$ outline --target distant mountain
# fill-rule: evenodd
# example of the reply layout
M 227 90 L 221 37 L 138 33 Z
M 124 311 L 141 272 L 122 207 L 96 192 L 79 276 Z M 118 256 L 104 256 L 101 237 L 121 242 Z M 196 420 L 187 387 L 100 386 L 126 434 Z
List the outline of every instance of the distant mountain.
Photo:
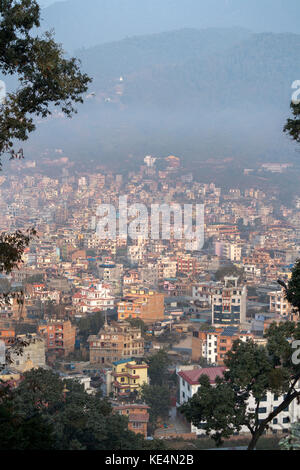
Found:
M 82 67 L 94 80 L 92 90 L 104 94 L 109 98 L 110 93 L 115 95 L 118 81 L 122 77 L 119 85 L 122 89 L 120 103 L 130 106 L 138 106 L 142 103 L 153 107 L 183 110 L 186 107 L 205 105 L 209 108 L 240 107 L 246 104 L 266 105 L 284 109 L 291 95 L 291 83 L 296 80 L 299 74 L 300 35 L 290 34 L 252 34 L 246 30 L 236 29 L 209 29 L 200 31 L 187 29 L 173 32 L 131 38 L 118 42 L 102 45 L 86 50 L 77 51 L 76 55 L 82 62 Z
M 43 28 L 47 29 L 54 28 L 56 32 L 56 36 L 66 49 L 71 51 L 81 47 L 88 47 L 107 42 L 123 39 L 130 36 L 157 33 L 183 28 L 234 27 L 238 26 L 258 32 L 289 32 L 300 33 L 300 0 L 83 0 L 69 0 L 55 3 L 44 9 L 42 15 L 44 19 Z M 39 0 L 43 3 L 51 0 Z
M 63 119 L 58 116 L 39 124 L 39 129 L 29 142 L 33 157 L 45 148 L 61 148 L 72 157 L 89 161 L 125 161 L 129 158 L 140 158 L 148 153 L 157 155 L 178 154 L 187 159 L 199 161 L 216 157 L 231 157 L 249 166 L 256 160 L 279 160 L 291 158 L 295 153 L 295 147 L 281 131 L 288 115 L 292 92 L 291 83 L 299 78 L 300 34 L 254 34 L 240 28 L 232 29 L 183 30 L 126 39 L 79 51 L 78 55 L 82 61 L 82 68 L 94 79 L 84 105 L 79 107 L 79 113 L 71 120 Z

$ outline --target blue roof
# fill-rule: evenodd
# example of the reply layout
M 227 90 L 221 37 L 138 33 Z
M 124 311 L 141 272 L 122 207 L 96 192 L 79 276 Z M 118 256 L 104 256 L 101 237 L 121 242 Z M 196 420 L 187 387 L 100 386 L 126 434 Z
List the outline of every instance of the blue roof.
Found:
M 112 365 L 117 365 L 130 362 L 134 359 L 129 358 L 127 359 L 120 360 L 112 363 L 114 364 Z
M 225 328 L 223 332 L 222 331 L 221 336 L 233 336 L 238 332 L 238 328 L 234 327 L 228 327 L 226 328 Z

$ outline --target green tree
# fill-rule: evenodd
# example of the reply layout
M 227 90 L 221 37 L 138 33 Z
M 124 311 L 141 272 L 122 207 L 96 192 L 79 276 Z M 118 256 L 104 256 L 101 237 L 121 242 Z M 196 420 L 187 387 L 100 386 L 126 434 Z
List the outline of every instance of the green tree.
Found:
M 171 405 L 170 396 L 170 390 L 168 385 L 152 385 L 144 384 L 141 389 L 141 395 L 146 404 L 149 405 L 150 409 L 149 416 L 150 414 L 150 423 L 154 430 L 157 424 L 157 420 L 160 419 L 164 420 L 168 419 L 170 406 Z
M 252 341 L 243 342 L 239 341 L 234 342 L 232 350 L 228 352 L 224 361 L 226 368 L 223 377 L 217 377 L 215 385 L 210 384 L 207 376 L 201 376 L 198 392 L 186 403 L 181 407 L 181 411 L 189 421 L 205 430 L 215 441 L 217 445 L 222 445 L 222 440 L 240 431 L 242 426 L 246 426 L 250 432 L 252 437 L 248 448 L 253 451 L 258 440 L 268 428 L 271 421 L 290 405 L 295 399 L 299 399 L 300 395 L 299 381 L 300 377 L 300 367 L 293 358 L 293 340 L 300 340 L 300 324 L 285 322 L 277 325 L 273 322 L 266 333 L 267 347 L 260 346 Z M 264 420 L 259 420 L 259 410 L 268 391 L 283 397 L 280 403 Z M 249 405 L 250 396 L 255 405 Z
M 40 37 L 35 32 L 40 25 L 40 8 L 36 0 L 0 0 L 0 72 L 5 76 L 10 75 L 17 79 L 18 83 L 16 91 L 8 92 L 0 104 L 0 169 L 2 156 L 6 154 L 11 158 L 23 158 L 23 149 L 15 151 L 14 144 L 18 141 L 26 141 L 36 127 L 34 121 L 35 117 L 44 118 L 52 114 L 56 107 L 68 117 L 76 112 L 74 104 L 83 102 L 82 94 L 87 91 L 91 79 L 85 74 L 81 73 L 78 61 L 74 58 L 66 59 L 61 46 L 54 41 L 53 35 L 49 32 Z M 23 262 L 22 257 L 25 249 L 36 234 L 35 229 L 31 228 L 24 233 L 18 230 L 14 233 L 0 233 L 0 272 L 9 273 L 17 266 Z M 1 302 L 7 302 L 14 296 L 22 306 L 24 299 L 23 290 L 12 293 L 1 293 Z
M 88 315 L 84 318 L 81 318 L 78 323 L 78 334 L 81 338 L 85 344 L 87 340 L 90 335 L 96 335 L 104 325 L 104 314 L 102 311 L 98 311 Z
M 40 27 L 40 8 L 36 0 L 1 0 L 0 5 L 0 71 L 5 75 L 14 75 L 18 80 L 18 87 L 16 91 L 7 94 L 0 110 L 0 155 L 8 152 L 12 158 L 17 157 L 22 157 L 22 151 L 14 152 L 13 145 L 15 140 L 24 141 L 28 139 L 29 134 L 35 130 L 34 117 L 38 116 L 43 118 L 52 114 L 54 107 L 59 108 L 66 116 L 70 116 L 75 112 L 74 103 L 83 103 L 82 94 L 87 91 L 91 79 L 80 71 L 79 65 L 75 58 L 65 59 L 61 46 L 55 42 L 52 34 L 48 32 L 44 36 L 40 37 L 34 33 L 34 28 Z
M 142 319 L 138 318 L 129 318 L 128 321 L 132 327 L 140 328 L 141 330 L 142 336 L 145 336 L 148 329 L 148 328 Z
M 290 107 L 292 111 L 293 118 L 289 118 L 287 121 L 286 125 L 284 127 L 284 132 L 289 134 L 292 138 L 294 140 L 299 143 L 300 143 L 300 103 L 294 103 L 292 102 L 290 106 Z
M 168 355 L 166 351 L 161 348 L 159 351 L 148 358 L 147 361 L 149 367 L 148 370 L 151 385 L 162 385 L 169 379 L 168 366 L 170 365 L 170 361 Z
M 300 259 L 298 259 L 294 265 L 292 271 L 292 275 L 287 285 L 283 282 L 279 280 L 278 279 L 278 283 L 284 288 L 286 298 L 291 305 L 298 311 L 298 315 L 300 312 Z
M 216 280 L 219 281 L 223 281 L 225 276 L 235 276 L 240 278 L 238 279 L 242 279 L 244 274 L 244 273 L 243 269 L 237 268 L 235 265 L 231 264 L 226 266 L 221 267 L 216 271 L 215 276 Z
M 137 435 L 128 429 L 128 417 L 114 413 L 111 405 L 106 398 L 102 398 L 100 394 L 92 395 L 87 394 L 82 386 L 75 380 L 62 380 L 59 375 L 47 370 L 37 369 L 24 374 L 24 379 L 16 389 L 8 391 L 0 397 L 0 436 L 7 436 L 11 449 L 36 448 L 47 448 L 47 437 L 49 437 L 49 447 L 59 450 L 142 450 L 151 447 L 141 434 Z M 19 425 L 13 441 L 12 436 L 17 425 Z M 25 430 L 27 434 L 26 439 L 29 444 L 24 443 Z M 36 436 L 39 429 L 42 436 Z M 39 426 L 34 430 L 34 422 Z
M 300 450 L 300 423 L 296 421 L 296 423 L 291 424 L 291 428 L 290 431 L 289 436 L 281 440 L 279 443 L 280 448 L 284 450 Z

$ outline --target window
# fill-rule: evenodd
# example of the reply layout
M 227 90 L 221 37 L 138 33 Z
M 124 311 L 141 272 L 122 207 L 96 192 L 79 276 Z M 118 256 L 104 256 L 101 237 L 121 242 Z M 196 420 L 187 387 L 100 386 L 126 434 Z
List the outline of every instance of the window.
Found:
M 267 412 L 267 408 L 265 407 L 260 407 L 258 410 L 259 413 L 266 413 Z

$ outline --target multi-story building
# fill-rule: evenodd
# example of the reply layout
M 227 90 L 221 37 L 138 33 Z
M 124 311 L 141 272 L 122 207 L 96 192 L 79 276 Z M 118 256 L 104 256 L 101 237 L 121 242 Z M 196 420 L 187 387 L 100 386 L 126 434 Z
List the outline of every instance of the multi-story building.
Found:
M 197 305 L 199 305 L 202 307 L 207 307 L 211 306 L 211 301 L 213 290 L 216 286 L 216 282 L 200 282 L 192 285 L 192 294 L 193 300 L 197 302 Z
M 273 291 L 268 293 L 269 298 L 270 302 L 270 312 L 278 314 L 283 317 L 287 317 L 292 311 L 292 306 L 286 299 L 284 290 L 283 289 L 279 291 Z
M 139 404 L 135 403 L 131 404 L 116 404 L 112 403 L 113 407 L 113 412 L 117 412 L 121 415 L 124 415 L 128 417 L 128 429 L 132 431 L 137 434 L 143 434 L 144 438 L 147 438 L 147 425 L 149 421 L 149 412 L 148 414 L 149 407 L 145 404 Z
M 126 358 L 137 357 L 144 357 L 144 340 L 142 336 L 140 328 L 131 326 L 129 322 L 113 322 L 111 325 L 105 324 L 98 334 L 89 336 L 88 340 L 90 355 L 90 363 L 96 364 L 97 363 L 109 365 L 116 361 Z
M 246 341 L 248 339 L 254 339 L 253 334 L 246 332 L 240 331 L 235 327 L 228 327 L 224 328 L 217 328 L 206 331 L 196 330 L 193 331 L 192 342 L 192 360 L 197 361 L 201 358 L 205 358 L 208 364 L 216 364 L 220 366 L 224 365 L 224 360 L 226 353 L 232 349 L 233 343 L 236 340 Z
M 112 290 L 111 286 L 107 283 L 102 283 L 94 285 L 87 288 L 83 288 L 72 297 L 72 303 L 76 308 L 77 314 L 91 313 L 97 311 L 103 311 L 114 308 L 114 297 L 111 292 Z
M 108 396 L 111 392 L 115 397 L 129 396 L 133 392 L 139 393 L 140 389 L 143 384 L 148 383 L 148 365 L 144 362 L 131 359 L 125 359 L 118 361 L 114 362 L 113 365 L 112 371 L 107 372 L 107 392 Z
M 212 329 L 209 331 L 194 330 L 192 338 L 192 360 L 197 362 L 200 358 L 204 358 L 210 364 L 217 364 L 218 350 L 218 337 L 220 333 L 221 329 Z
M 216 241 L 215 246 L 215 254 L 220 257 L 228 259 L 232 261 L 240 261 L 241 259 L 242 249 L 240 245 L 236 243 L 233 243 L 225 241 Z
M 122 300 L 118 304 L 118 320 L 123 321 L 129 318 L 140 318 L 146 323 L 152 323 L 158 320 L 164 319 L 164 294 L 156 292 L 152 290 L 144 288 L 134 289 L 126 291 Z
M 210 367 L 200 369 L 180 370 L 177 374 L 179 378 L 179 388 L 178 393 L 177 406 L 180 406 L 189 400 L 198 390 L 200 386 L 199 381 L 201 375 L 208 375 L 211 385 L 215 384 L 217 376 L 221 377 L 226 369 L 223 367 Z M 297 400 L 294 400 L 287 409 L 283 410 L 279 415 L 270 422 L 269 427 L 272 432 L 278 432 L 287 431 L 290 427 L 291 423 L 298 422 L 300 418 L 300 405 Z M 284 396 L 279 396 L 271 392 L 267 392 L 265 396 L 261 401 L 258 411 L 258 419 L 261 420 L 265 419 L 272 411 L 282 403 Z M 191 432 L 197 435 L 205 435 L 206 432 L 200 424 L 199 428 L 190 423 L 191 428 Z M 251 394 L 247 406 L 249 411 L 251 410 L 255 411 L 256 404 L 253 396 Z M 249 429 L 244 425 L 239 433 L 249 433 Z M 298 382 L 297 390 L 300 390 L 300 385 Z
M 60 355 L 68 355 L 69 353 L 74 351 L 75 343 L 76 329 L 69 320 L 65 321 L 54 320 L 50 319 L 43 322 L 38 326 L 38 333 L 44 337 L 45 341 L 46 350 L 49 352 L 54 352 Z
M 215 326 L 237 326 L 242 323 L 246 323 L 246 310 L 247 290 L 245 286 L 238 284 L 238 277 L 224 277 L 224 285 L 217 286 L 213 289 L 212 302 L 212 324 Z
M 223 331 L 219 333 L 217 343 L 217 365 L 223 365 L 226 355 L 232 348 L 234 341 L 238 340 L 242 341 L 246 341 L 252 339 L 254 339 L 254 335 L 248 332 L 242 331 L 241 333 L 236 327 L 226 327 Z
M 177 258 L 177 269 L 178 273 L 182 273 L 190 276 L 194 276 L 200 274 L 202 271 L 202 267 L 199 261 L 195 258 L 191 256 L 181 256 Z

